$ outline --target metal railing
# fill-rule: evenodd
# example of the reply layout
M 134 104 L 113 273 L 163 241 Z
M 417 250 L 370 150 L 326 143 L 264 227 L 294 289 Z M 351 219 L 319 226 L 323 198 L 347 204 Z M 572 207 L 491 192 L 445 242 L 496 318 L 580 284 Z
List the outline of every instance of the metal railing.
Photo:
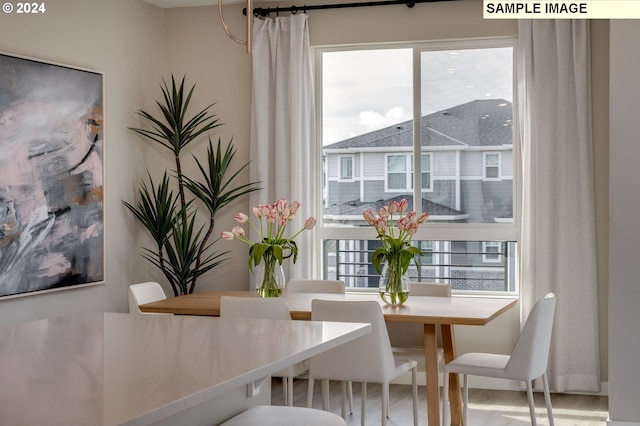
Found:
M 477 292 L 514 292 L 516 287 L 515 282 L 515 242 L 499 242 L 495 251 L 482 251 L 483 243 L 478 241 L 462 242 L 438 241 L 430 242 L 431 249 L 424 249 L 425 242 L 413 241 L 414 245 L 423 245 L 424 256 L 415 258 L 417 265 L 412 264 L 407 272 L 412 281 L 449 283 L 454 291 Z M 369 288 L 377 288 L 379 276 L 371 265 L 371 255 L 380 244 L 379 240 L 324 240 L 324 277 L 328 279 L 340 279 L 344 281 L 348 289 Z

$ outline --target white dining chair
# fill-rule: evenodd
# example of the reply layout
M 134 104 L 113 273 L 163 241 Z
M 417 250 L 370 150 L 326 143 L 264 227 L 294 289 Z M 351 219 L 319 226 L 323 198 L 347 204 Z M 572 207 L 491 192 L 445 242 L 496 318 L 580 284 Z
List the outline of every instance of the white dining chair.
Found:
M 220 317 L 225 318 L 247 318 L 268 319 L 291 320 L 291 316 L 285 300 L 280 298 L 244 297 L 222 296 L 220 299 Z M 304 373 L 308 370 L 308 361 L 296 363 L 273 374 L 272 377 L 282 377 L 284 401 L 286 406 L 293 406 L 293 385 L 294 377 L 298 376 Z
M 304 293 L 322 293 L 345 294 L 345 285 L 344 281 L 340 280 L 307 279 L 306 279 L 291 279 L 286 283 L 285 291 Z
M 443 425 L 450 425 L 450 411 L 448 401 L 449 373 L 456 373 L 463 374 L 463 424 L 469 424 L 467 420 L 468 410 L 468 375 L 474 375 L 487 377 L 526 381 L 527 392 L 532 426 L 536 425 L 535 407 L 533 398 L 532 381 L 537 378 L 542 377 L 545 400 L 550 426 L 554 425 L 553 415 L 546 371 L 551 340 L 556 302 L 556 294 L 550 293 L 543 298 L 537 301 L 530 312 L 515 347 L 510 355 L 482 353 L 467 353 L 460 356 L 445 365 L 444 370 L 443 405 Z
M 140 305 L 166 299 L 166 296 L 160 284 L 156 282 L 145 282 L 134 284 L 129 286 L 128 290 L 129 312 L 131 313 L 159 315 L 155 313 L 150 313 L 142 312 L 139 308 Z
M 346 381 L 361 382 L 361 425 L 365 426 L 365 414 L 367 383 L 378 383 L 382 385 L 381 425 L 386 425 L 388 414 L 390 381 L 411 370 L 412 384 L 414 425 L 418 425 L 417 400 L 416 361 L 394 358 L 380 304 L 374 301 L 332 301 L 316 299 L 312 301 L 312 320 L 317 321 L 355 322 L 371 324 L 371 333 L 310 358 L 309 378 L 337 380 L 342 382 L 342 417 L 346 418 Z M 323 394 L 323 409 L 328 410 L 328 394 Z
M 341 280 L 307 279 L 291 279 L 286 283 L 285 291 L 301 293 L 318 293 L 345 294 L 345 282 Z M 307 406 L 311 406 L 313 397 L 314 383 L 314 379 L 309 377 L 307 399 Z M 353 400 L 352 383 L 347 381 L 347 392 L 350 412 L 352 415 L 353 409 Z M 329 380 L 322 380 L 322 393 L 329 393 Z
M 345 420 L 339 416 L 335 414 L 311 408 L 297 407 L 269 406 L 254 406 L 223 423 L 219 426 L 346 426 Z

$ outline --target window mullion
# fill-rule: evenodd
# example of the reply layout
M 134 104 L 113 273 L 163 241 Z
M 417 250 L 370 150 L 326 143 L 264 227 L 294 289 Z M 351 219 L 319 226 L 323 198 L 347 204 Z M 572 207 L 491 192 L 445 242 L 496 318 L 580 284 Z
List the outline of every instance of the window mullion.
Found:
M 421 160 L 421 116 L 422 112 L 421 101 L 421 81 L 420 50 L 413 47 L 413 172 L 413 189 L 414 209 L 418 214 L 422 213 Z

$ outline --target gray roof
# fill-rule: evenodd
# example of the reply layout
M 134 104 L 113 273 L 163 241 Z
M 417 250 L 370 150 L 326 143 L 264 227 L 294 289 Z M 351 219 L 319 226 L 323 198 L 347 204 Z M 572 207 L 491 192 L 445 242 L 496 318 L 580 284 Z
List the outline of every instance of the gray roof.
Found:
M 512 143 L 512 103 L 503 99 L 477 100 L 434 113 L 422 117 L 421 123 L 422 147 L 434 146 L 498 146 Z M 328 145 L 323 148 L 330 149 L 393 147 L 412 147 L 412 120 L 404 122 Z

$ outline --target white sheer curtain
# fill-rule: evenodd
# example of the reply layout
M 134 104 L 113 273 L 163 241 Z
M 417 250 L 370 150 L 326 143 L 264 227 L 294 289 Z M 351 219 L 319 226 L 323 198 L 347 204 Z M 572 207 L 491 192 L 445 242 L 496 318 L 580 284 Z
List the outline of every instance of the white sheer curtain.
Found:
M 250 205 L 271 203 L 281 198 L 302 203 L 298 215 L 290 227 L 292 232 L 302 227 L 306 218 L 314 215 L 314 195 L 311 190 L 315 180 L 314 113 L 314 97 L 307 15 L 298 14 L 285 17 L 255 19 L 253 26 L 253 41 L 252 68 L 253 76 L 250 149 L 250 181 L 261 181 L 263 190 L 250 194 Z M 313 254 L 311 240 L 312 232 L 304 232 L 295 239 L 299 249 L 299 256 L 295 267 L 289 262 L 283 264 L 287 278 L 310 277 Z
M 591 119 L 590 41 L 589 22 L 585 20 L 519 20 L 518 87 L 523 169 L 523 218 L 521 244 L 522 266 L 521 270 L 522 316 L 526 317 L 534 301 L 550 291 L 558 295 L 554 334 L 549 365 L 550 386 L 557 391 L 599 391 L 600 385 L 597 278 Z

